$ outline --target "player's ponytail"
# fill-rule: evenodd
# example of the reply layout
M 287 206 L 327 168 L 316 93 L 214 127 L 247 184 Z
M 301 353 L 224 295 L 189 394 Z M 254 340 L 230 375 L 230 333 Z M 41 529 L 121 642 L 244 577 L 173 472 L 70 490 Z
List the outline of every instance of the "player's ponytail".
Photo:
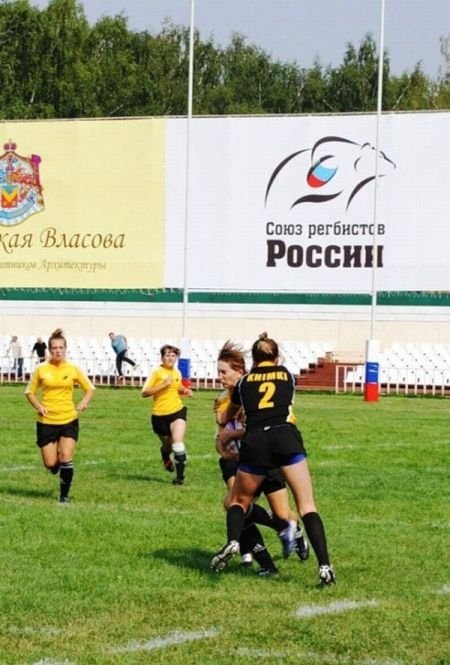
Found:
M 63 330 L 61 328 L 57 328 L 50 336 L 48 340 L 48 348 L 51 349 L 52 343 L 55 340 L 62 340 L 64 343 L 65 348 L 67 344 L 67 343 L 63 333 Z
M 279 357 L 279 350 L 276 341 L 268 337 L 267 332 L 264 332 L 259 335 L 258 340 L 255 341 L 252 347 L 252 357 L 255 364 L 266 361 L 273 362 Z

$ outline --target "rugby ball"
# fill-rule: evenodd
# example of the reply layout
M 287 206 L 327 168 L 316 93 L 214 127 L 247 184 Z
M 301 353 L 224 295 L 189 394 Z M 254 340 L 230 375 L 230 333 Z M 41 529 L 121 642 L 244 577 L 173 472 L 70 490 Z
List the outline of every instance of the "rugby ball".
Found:
M 240 439 L 231 439 L 226 446 L 227 452 L 238 454 L 240 447 Z M 228 431 L 233 430 L 242 430 L 242 423 L 239 421 L 234 419 L 225 424 L 224 430 Z

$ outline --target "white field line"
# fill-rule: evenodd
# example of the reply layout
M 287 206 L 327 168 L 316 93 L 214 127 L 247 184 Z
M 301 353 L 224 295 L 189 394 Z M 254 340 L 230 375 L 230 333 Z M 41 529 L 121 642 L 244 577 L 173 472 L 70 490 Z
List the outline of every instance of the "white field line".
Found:
M 402 665 L 403 662 L 398 660 L 388 658 L 386 659 L 384 658 L 380 660 L 381 659 L 376 659 L 368 658 L 370 659 L 365 659 L 361 661 L 361 665 Z
M 446 584 L 440 589 L 436 593 L 440 595 L 445 595 L 450 594 L 450 585 Z
M 11 472 L 27 471 L 31 470 L 35 470 L 40 467 L 38 467 L 38 465 L 27 464 L 29 465 L 4 466 L 0 466 L 0 472 L 8 473 Z
M 0 466 L 0 473 L 9 473 L 35 470 L 39 469 L 46 470 L 39 464 L 24 464 L 22 465 L 10 465 Z M 82 468 L 88 466 L 97 466 L 105 464 L 110 464 L 110 459 L 99 459 L 97 460 L 76 460 L 77 468 Z M 206 460 L 214 458 L 218 458 L 218 455 L 211 453 L 199 455 L 188 455 L 189 458 L 195 460 Z M 117 465 L 123 464 L 124 467 L 130 464 L 129 460 L 118 460 L 114 463 Z
M 45 471 L 44 467 L 39 464 L 26 464 L 20 465 L 0 466 L 0 472 L 3 473 L 25 471 L 27 471 L 39 469 Z M 105 460 L 79 461 L 76 462 L 79 467 L 99 465 L 102 464 L 107 463 L 110 461 L 105 459 Z
M 45 635 L 49 636 L 56 635 L 63 633 L 63 629 L 48 627 L 37 627 L 29 626 L 21 627 L 15 626 L 11 626 L 6 629 L 8 633 L 19 635 L 27 635 L 36 634 Z
M 110 653 L 117 654 L 124 653 L 128 653 L 140 651 L 151 651 L 199 640 L 214 638 L 218 636 L 220 631 L 212 629 L 184 633 L 176 631 L 164 637 L 155 638 L 147 641 L 134 641 L 122 647 L 108 647 L 106 650 Z
M 60 661 L 52 659 L 45 659 L 34 662 L 32 665 L 73 665 L 75 664 L 68 660 Z
M 255 659 L 264 659 L 279 660 L 284 659 L 287 655 L 287 653 L 282 651 L 276 651 L 268 649 L 258 649 L 254 648 L 238 647 L 236 650 L 236 654 L 239 656 L 249 656 Z M 309 655 L 305 652 L 297 653 L 295 654 L 303 657 Z
M 327 614 L 332 614 L 369 607 L 374 607 L 380 604 L 378 600 L 358 601 L 354 601 L 350 600 L 348 601 L 342 600 L 344 601 L 337 601 L 330 603 L 327 605 L 313 605 L 301 606 L 297 609 L 296 614 L 297 617 L 306 618 Z
M 450 522 L 441 522 L 439 523 L 431 523 L 431 525 L 430 526 L 435 529 L 450 529 Z
M 335 665 L 349 665 L 355 661 L 344 656 L 340 657 L 330 653 L 318 653 L 307 651 L 295 651 L 294 655 L 292 651 L 277 651 L 266 649 L 258 649 L 238 647 L 235 654 L 243 657 L 247 656 L 256 659 L 277 660 L 285 659 L 287 657 L 295 655 L 298 661 L 305 665 L 308 663 L 318 663 L 322 665 L 324 662 Z M 376 659 L 371 658 L 358 661 L 358 665 L 404 665 L 403 661 L 391 659 Z
M 89 503 L 85 501 L 74 501 L 70 506 L 70 512 L 77 509 L 77 512 L 84 511 L 91 513 L 95 511 L 101 512 L 116 513 L 123 519 L 128 515 L 144 515 L 149 517 L 154 514 L 160 515 L 160 510 L 150 506 L 136 507 L 131 504 L 123 504 L 117 505 L 98 503 Z M 0 495 L 0 504 L 23 506 L 29 506 L 35 500 L 27 498 L 19 499 L 16 497 L 9 497 L 5 495 Z M 165 509 L 165 514 L 191 515 L 194 513 L 189 510 L 180 510 L 175 507 Z M 60 512 L 61 508 L 59 504 L 55 501 L 51 504 Z M 0 524 L 0 528 L 3 528 L 4 524 Z

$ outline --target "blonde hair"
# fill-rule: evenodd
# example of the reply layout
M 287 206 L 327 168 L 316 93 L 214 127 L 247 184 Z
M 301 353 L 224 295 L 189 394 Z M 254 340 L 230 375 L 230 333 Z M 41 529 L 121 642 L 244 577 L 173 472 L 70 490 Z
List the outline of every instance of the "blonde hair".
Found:
M 252 347 L 252 357 L 255 364 L 265 361 L 274 361 L 279 355 L 279 351 L 277 342 L 269 337 L 267 332 L 264 332 L 259 335 L 258 340 L 255 341 Z

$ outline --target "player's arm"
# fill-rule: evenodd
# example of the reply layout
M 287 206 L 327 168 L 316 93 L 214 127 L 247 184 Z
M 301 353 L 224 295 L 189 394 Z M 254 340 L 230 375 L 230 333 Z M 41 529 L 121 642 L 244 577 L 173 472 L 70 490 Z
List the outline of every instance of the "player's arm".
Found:
M 224 429 L 217 434 L 216 438 L 216 442 L 218 442 L 220 448 L 226 447 L 232 440 L 241 440 L 244 436 L 246 430 L 242 429 Z M 218 449 L 219 453 L 221 451 Z M 216 446 L 217 449 L 217 443 Z
M 226 410 L 221 413 L 216 416 L 218 424 L 222 425 L 226 425 L 230 421 L 235 419 L 240 409 L 240 406 L 232 403 L 230 403 Z
M 95 387 L 91 387 L 93 388 L 89 388 L 85 393 L 84 396 L 76 408 L 79 413 L 80 413 L 85 410 L 88 406 L 93 396 L 95 391 Z
M 25 394 L 28 401 L 35 410 L 42 416 L 46 416 L 48 412 L 46 408 L 39 401 L 36 397 L 34 393 L 30 392 L 26 392 Z
M 172 384 L 173 379 L 168 375 L 164 380 L 157 383 L 153 383 L 152 377 L 145 383 L 143 388 L 140 395 L 144 398 L 148 397 L 152 397 L 158 393 L 165 389 Z

